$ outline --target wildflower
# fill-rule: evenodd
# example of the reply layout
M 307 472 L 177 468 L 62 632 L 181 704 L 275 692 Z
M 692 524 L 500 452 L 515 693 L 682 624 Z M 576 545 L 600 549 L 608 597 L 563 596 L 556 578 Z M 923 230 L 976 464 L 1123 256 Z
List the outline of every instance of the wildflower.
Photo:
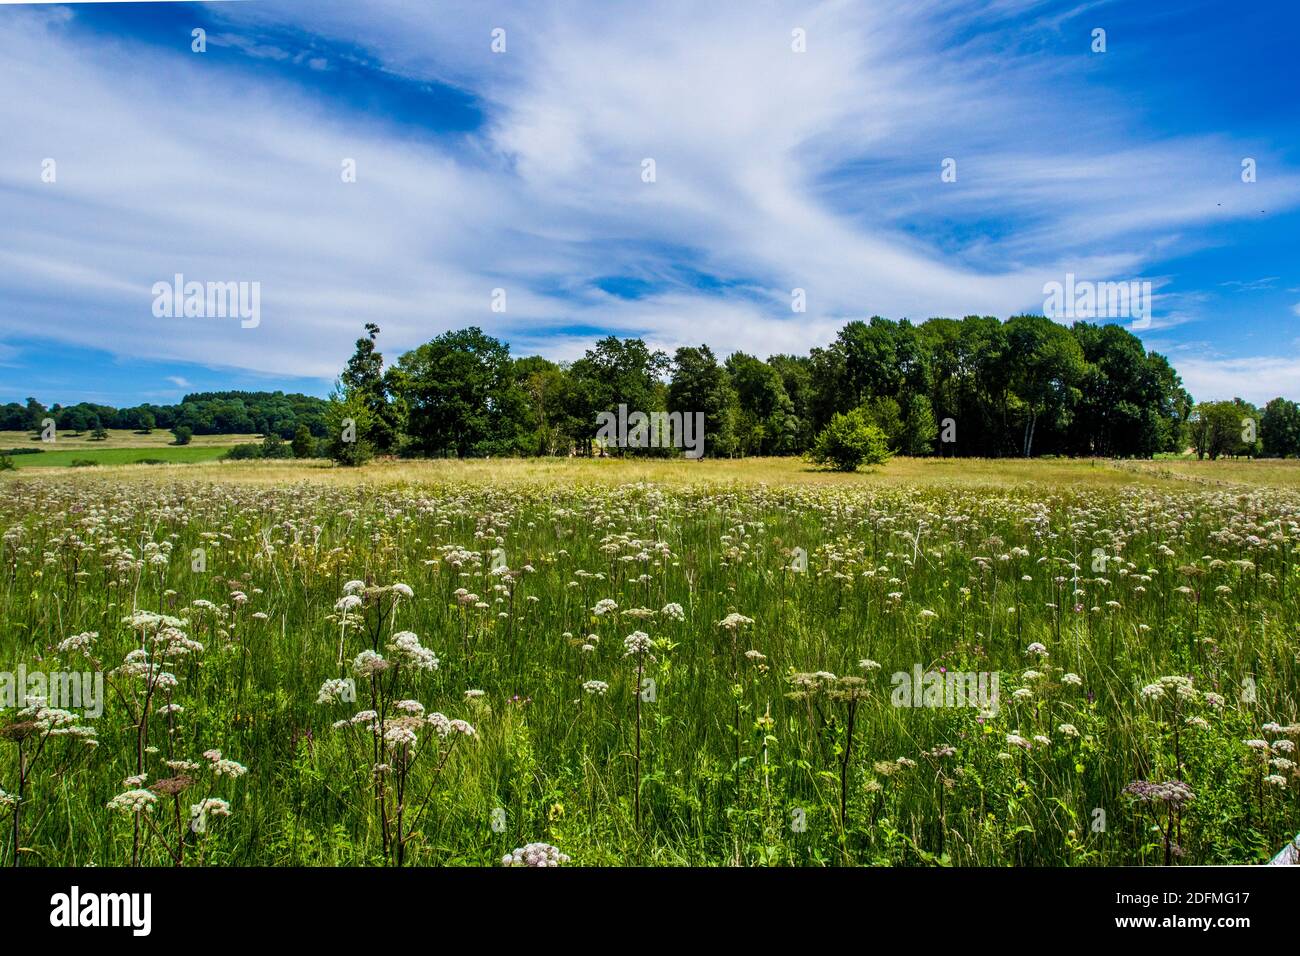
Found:
M 1194 793 L 1188 785 L 1179 780 L 1156 782 L 1137 780 L 1126 785 L 1123 792 L 1139 802 L 1148 803 L 1162 803 L 1176 808 L 1194 799 Z
M 676 621 L 685 621 L 685 612 L 681 605 L 676 603 L 669 603 L 662 608 L 661 613 L 665 618 Z
M 530 843 L 523 847 L 513 850 L 511 854 L 502 857 L 502 865 L 509 867 L 556 867 L 564 863 L 570 862 L 570 857 L 562 853 L 554 846 L 544 843 Z
M 409 631 L 396 633 L 387 647 L 397 663 L 406 665 L 422 671 L 437 671 L 440 662 L 433 651 L 421 645 L 417 635 Z
M 237 778 L 246 774 L 247 768 L 237 762 L 223 758 L 220 751 L 216 750 L 205 751 L 204 757 L 210 761 L 210 769 L 218 776 L 226 776 Z
M 617 611 L 618 605 L 611 599 L 600 599 L 592 609 L 592 613 L 597 616 L 602 616 Z
M 738 613 L 733 612 L 725 617 L 722 621 L 718 622 L 718 626 L 733 631 L 744 625 L 750 625 L 754 623 L 754 620 Z
M 624 658 L 648 653 L 656 646 L 654 642 L 645 632 L 637 631 L 629 635 L 624 640 Z
M 582 688 L 587 694 L 602 695 L 606 694 L 610 686 L 605 682 L 597 680 L 589 680 L 583 683 Z
M 400 750 L 414 745 L 418 739 L 414 730 L 403 724 L 391 724 L 385 728 L 383 736 L 385 745 L 394 750 Z
M 352 664 L 353 673 L 358 677 L 369 678 L 381 674 L 388 669 L 389 664 L 383 657 L 371 649 L 367 648 L 358 654 Z
M 1073 724 L 1067 723 L 1063 723 L 1058 726 L 1058 731 L 1065 736 L 1074 738 L 1079 736 L 1079 732 Z
M 191 805 L 190 810 L 191 820 L 202 820 L 209 816 L 226 817 L 230 815 L 230 805 L 226 800 L 209 796 L 198 804 Z
M 1042 643 L 1036 642 L 1029 644 L 1026 650 L 1026 654 L 1041 658 L 1045 658 L 1049 656 L 1047 648 Z
M 124 813 L 152 812 L 154 806 L 157 802 L 157 796 L 148 790 L 140 789 L 130 789 L 112 798 L 106 808 Z
M 349 678 L 328 679 L 322 684 L 316 700 L 316 704 L 332 704 L 342 701 L 346 702 L 355 699 L 355 686 Z
M 79 651 L 87 655 L 90 647 L 99 636 L 97 632 L 84 632 L 64 639 L 57 646 L 57 652 L 66 653 L 73 651 Z

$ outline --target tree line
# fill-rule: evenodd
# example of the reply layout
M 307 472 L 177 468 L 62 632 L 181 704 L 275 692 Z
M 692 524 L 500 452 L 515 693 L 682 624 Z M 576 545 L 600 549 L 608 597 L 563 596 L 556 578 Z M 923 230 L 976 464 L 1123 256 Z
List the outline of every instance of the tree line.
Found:
M 1119 325 L 1076 322 L 1068 328 L 1042 316 L 1020 315 L 1005 321 L 989 316 L 931 319 L 919 324 L 882 318 L 848 322 L 830 344 L 803 355 L 773 354 L 764 359 L 739 350 L 721 360 L 707 345 L 678 347 L 671 356 L 636 338 L 603 337 L 574 362 L 557 363 L 538 356 L 512 358 L 508 345 L 475 327 L 447 332 L 387 363 L 378 348 L 379 327 L 369 323 L 335 385 L 326 413 L 329 454 L 345 464 L 362 461 L 373 455 L 478 457 L 618 454 L 673 455 L 674 448 L 610 448 L 596 441 L 599 417 L 623 407 L 646 412 L 703 413 L 706 456 L 813 455 L 848 429 L 871 428 L 891 454 L 995 457 L 1048 455 L 1146 458 L 1193 449 L 1202 457 L 1300 455 L 1300 406 L 1278 397 L 1261 410 L 1243 400 L 1196 404 L 1169 361 Z
M 41 431 L 44 420 L 52 418 L 58 431 L 92 434 L 110 429 L 119 429 L 148 432 L 158 429 L 169 431 L 181 428 L 194 435 L 233 434 L 262 434 L 291 440 L 303 425 L 311 435 L 324 438 L 327 433 L 327 401 L 318 397 L 280 392 L 221 391 L 188 394 L 176 405 L 142 404 L 126 408 L 84 402 L 66 406 L 56 403 L 48 408 L 34 398 L 28 398 L 25 405 L 13 401 L 0 407 L 0 431 Z

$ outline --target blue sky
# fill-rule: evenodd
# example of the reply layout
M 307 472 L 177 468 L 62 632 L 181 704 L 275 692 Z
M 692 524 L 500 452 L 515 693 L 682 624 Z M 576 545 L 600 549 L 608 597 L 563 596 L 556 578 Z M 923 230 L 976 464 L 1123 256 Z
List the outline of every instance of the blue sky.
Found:
M 719 352 L 806 352 L 853 318 L 1042 312 L 1044 282 L 1150 280 L 1156 295 L 1144 342 L 1170 356 L 1196 398 L 1300 396 L 1300 110 L 1296 4 L 920 0 L 625 4 L 399 0 L 248 0 L 242 2 L 0 5 L 0 401 L 170 402 L 195 389 L 270 388 L 325 394 L 366 321 L 378 322 L 389 358 L 445 330 L 476 324 L 510 342 L 515 353 L 575 358 L 600 334 L 639 335 L 661 349 L 704 342 Z M 154 317 L 152 286 L 179 273 L 194 281 L 259 283 L 261 320 Z M 790 311 L 793 288 L 806 290 L 807 313 Z M 956 159 L 956 182 L 940 181 L 943 159 Z M 1241 182 L 1244 157 L 1256 160 L 1257 181 Z M 191 50 L 193 29 L 206 30 L 207 52 Z M 1106 30 L 1106 52 L 1092 52 L 1096 28 Z M 504 30 L 505 52 L 492 52 L 493 30 Z M 806 52 L 792 51 L 793 30 L 803 30 Z M 643 160 L 654 159 L 655 181 L 643 182 Z M 340 174 L 354 160 L 355 183 Z

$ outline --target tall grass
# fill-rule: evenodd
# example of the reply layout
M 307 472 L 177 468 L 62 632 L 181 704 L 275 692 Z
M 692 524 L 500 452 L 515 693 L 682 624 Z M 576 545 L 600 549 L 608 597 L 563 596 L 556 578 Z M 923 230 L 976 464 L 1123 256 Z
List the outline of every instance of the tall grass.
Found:
M 232 812 L 194 833 L 163 798 L 138 842 L 141 863 L 173 866 L 179 839 L 186 865 L 395 865 L 398 861 L 409 864 L 492 864 L 534 840 L 554 844 L 580 864 L 870 864 L 1043 865 L 1163 863 L 1166 850 L 1184 863 L 1258 862 L 1300 829 L 1300 780 L 1289 763 L 1298 717 L 1300 496 L 1287 490 L 1134 483 L 1113 468 L 1088 487 L 1039 483 L 1017 462 L 1005 487 L 865 480 L 758 485 L 590 481 L 586 463 L 560 482 L 478 472 L 432 483 L 249 483 L 166 477 L 26 476 L 0 486 L 0 669 L 85 669 L 84 660 L 55 648 L 68 636 L 94 631 L 93 658 L 122 692 L 109 691 L 94 750 L 50 738 L 48 764 L 26 780 L 19 838 L 0 841 L 0 861 L 28 865 L 131 863 L 138 820 L 106 808 L 138 771 L 138 729 L 126 702 L 142 699 L 113 671 L 143 638 L 125 619 L 139 609 L 174 616 L 203 650 L 169 663 L 181 712 L 150 722 L 143 788 L 174 775 L 164 759 L 196 761 L 182 802 L 226 798 Z M 377 700 L 411 699 L 475 728 L 452 747 L 424 725 L 431 757 L 395 761 L 371 745 L 369 724 L 335 728 L 371 703 L 360 679 L 356 702 L 315 703 L 324 681 L 350 676 L 349 661 L 409 630 L 439 657 L 437 670 L 401 669 Z M 998 711 L 893 706 L 891 674 L 922 669 L 1000 674 Z M 409 586 L 415 597 L 339 611 L 347 582 Z M 1124 791 L 1131 782 L 1184 780 L 1195 797 L 1175 810 Z M 249 769 L 238 780 L 211 776 L 201 755 L 212 748 Z M 18 746 L 0 739 L 0 788 L 14 794 Z M 624 639 L 640 630 L 654 641 L 651 654 L 626 655 Z M 807 571 L 791 570 L 793 548 L 807 551 Z

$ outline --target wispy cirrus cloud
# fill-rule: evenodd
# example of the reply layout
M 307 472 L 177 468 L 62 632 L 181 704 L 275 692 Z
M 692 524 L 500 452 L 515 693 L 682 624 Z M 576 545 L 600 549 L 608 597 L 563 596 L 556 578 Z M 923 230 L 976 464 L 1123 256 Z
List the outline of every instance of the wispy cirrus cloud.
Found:
M 280 2 L 210 7 L 212 53 L 191 54 L 186 30 L 171 47 L 117 34 L 87 44 L 74 16 L 9 15 L 0 20 L 0 88 L 33 88 L 33 96 L 0 101 L 0 124 L 13 133 L 0 152 L 0 179 L 11 224 L 0 237 L 0 292 L 15 306 L 0 316 L 0 331 L 15 337 L 39 324 L 52 338 L 136 355 L 324 379 L 334 375 L 363 321 L 379 322 L 389 351 L 411 346 L 444 329 L 475 323 L 524 349 L 566 359 L 580 353 L 598 331 L 640 335 L 661 348 L 706 341 L 720 351 L 793 352 L 826 342 L 846 318 L 1039 311 L 1043 284 L 1070 272 L 1093 279 L 1157 277 L 1167 257 L 1205 246 L 1209 228 L 1300 205 L 1300 178 L 1272 145 L 1252 138 L 1152 130 L 1071 60 L 1044 55 L 1079 16 L 1099 6 L 1036 2 L 818 3 L 794 10 L 774 5 L 443 4 L 381 0 L 366 6 L 326 0 L 309 6 Z M 209 320 L 155 320 L 149 310 L 149 286 L 178 272 L 197 280 L 261 282 L 263 322 L 256 331 Z M 416 108 L 388 109 L 367 77 L 449 89 L 469 98 L 482 120 L 452 136 Z M 1186 290 L 1162 290 L 1153 330 L 1197 321 L 1204 305 Z M 358 71 L 326 97 L 300 77 L 336 63 Z M 1271 170 L 1249 193 L 1231 187 L 1245 149 Z M 610 294 L 606 277 L 639 283 L 637 295 Z M 39 181 L 43 157 L 58 159 L 58 183 Z M 491 29 L 506 29 L 507 53 L 491 53 Z M 791 289 L 806 290 L 808 313 L 791 312 Z M 956 159 L 956 182 L 940 182 L 942 159 Z M 357 182 L 341 181 L 343 160 L 356 160 Z M 793 29 L 805 30 L 807 53 L 791 50 Z M 491 311 L 496 288 L 506 291 L 506 312 Z M 654 159 L 655 182 L 642 181 L 644 159 Z

